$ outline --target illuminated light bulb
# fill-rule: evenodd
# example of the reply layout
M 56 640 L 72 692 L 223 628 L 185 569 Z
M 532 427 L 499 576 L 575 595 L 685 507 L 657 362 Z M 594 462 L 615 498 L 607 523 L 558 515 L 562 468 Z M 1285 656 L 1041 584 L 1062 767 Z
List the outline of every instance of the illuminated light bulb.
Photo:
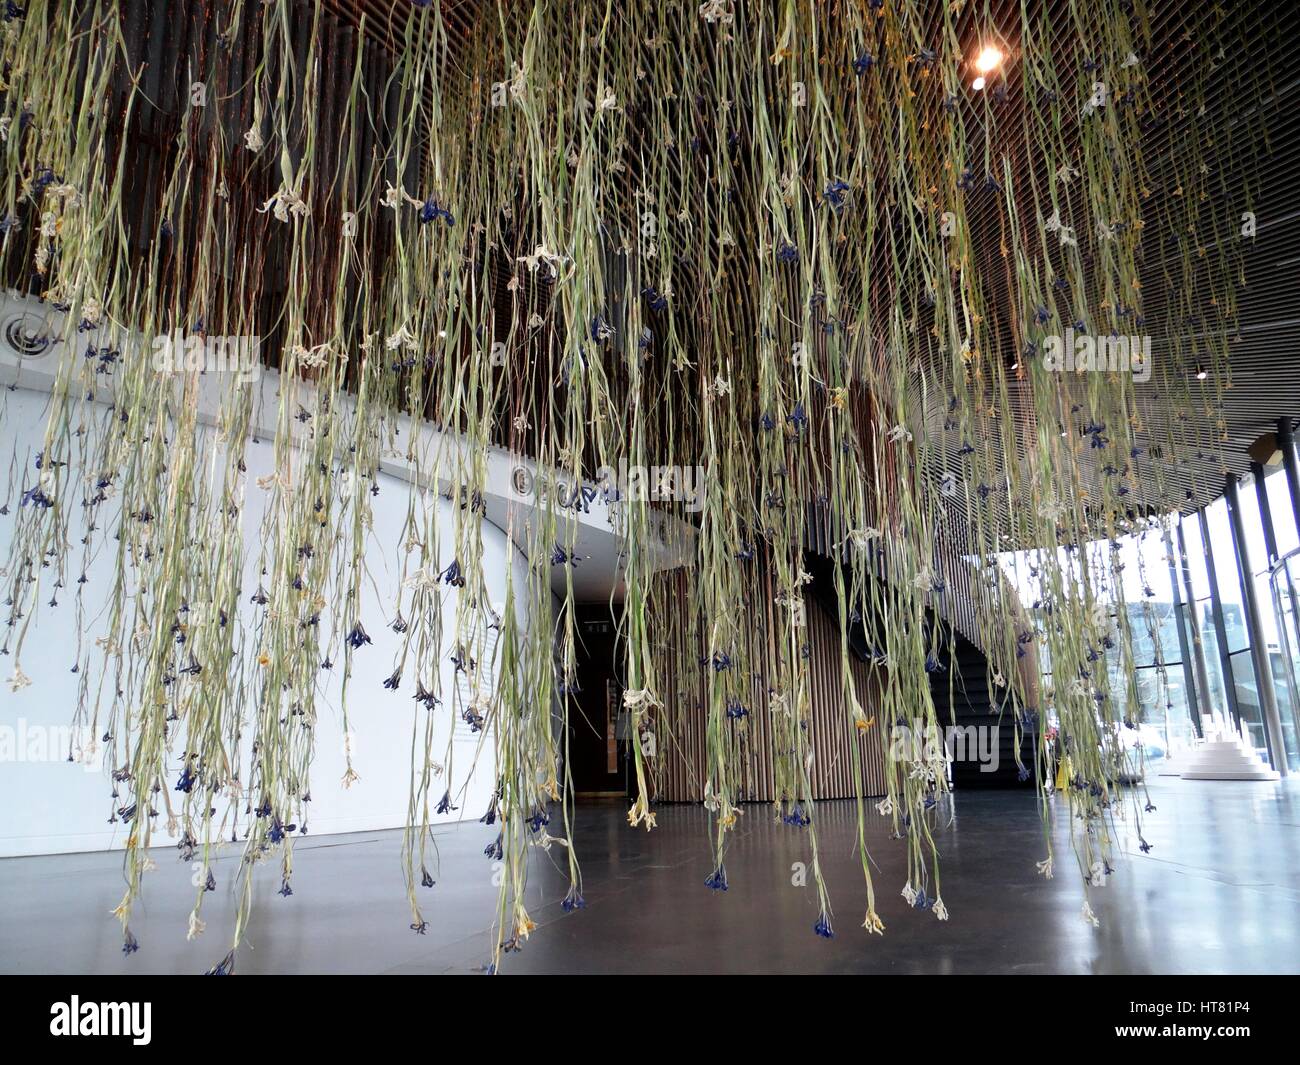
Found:
M 1003 60 L 1003 53 L 995 47 L 989 45 L 981 51 L 975 61 L 976 70 L 982 74 L 988 74 L 998 66 Z
M 1206 380 L 1208 376 L 1208 372 L 1202 367 L 1198 366 L 1195 375 L 1197 380 Z
M 980 91 L 986 86 L 986 79 L 982 76 L 978 76 L 972 83 L 971 88 L 975 91 Z

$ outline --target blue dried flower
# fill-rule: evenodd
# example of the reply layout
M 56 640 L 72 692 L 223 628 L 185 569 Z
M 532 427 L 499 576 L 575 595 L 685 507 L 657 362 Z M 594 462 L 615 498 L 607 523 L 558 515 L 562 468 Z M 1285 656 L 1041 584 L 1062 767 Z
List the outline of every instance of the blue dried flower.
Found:
M 441 217 L 449 227 L 454 225 L 454 217 L 448 209 L 442 206 L 434 199 L 430 198 L 423 203 L 419 212 L 419 223 L 428 224 Z

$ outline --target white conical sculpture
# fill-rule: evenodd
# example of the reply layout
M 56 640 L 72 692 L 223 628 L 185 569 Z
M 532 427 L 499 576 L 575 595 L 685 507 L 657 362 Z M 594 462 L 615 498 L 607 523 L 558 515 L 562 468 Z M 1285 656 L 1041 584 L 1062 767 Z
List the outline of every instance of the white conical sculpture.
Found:
M 1185 779 L 1220 780 L 1276 780 L 1280 775 L 1262 761 L 1254 749 L 1237 729 L 1206 718 L 1205 742 L 1193 750 L 1184 762 L 1181 776 Z

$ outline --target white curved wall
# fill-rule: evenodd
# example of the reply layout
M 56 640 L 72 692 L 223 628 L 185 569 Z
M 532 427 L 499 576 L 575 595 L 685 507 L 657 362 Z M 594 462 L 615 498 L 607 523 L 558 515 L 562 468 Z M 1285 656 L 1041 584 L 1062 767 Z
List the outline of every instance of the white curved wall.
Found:
M 344 790 L 345 746 L 340 705 L 341 669 L 323 675 L 308 823 L 311 834 L 392 828 L 404 825 L 410 787 L 411 726 L 428 712 L 413 701 L 414 677 L 409 664 L 398 692 L 384 690 L 383 682 L 392 672 L 401 638 L 390 630 L 400 570 L 397 552 L 411 487 L 405 480 L 380 472 L 380 493 L 371 499 L 375 524 L 366 555 L 372 579 L 366 582 L 360 616 L 374 643 L 357 651 L 347 699 L 353 765 L 361 780 Z M 32 622 L 20 661 L 32 685 L 14 694 L 6 683 L 14 668 L 12 655 L 0 660 L 0 856 L 95 850 L 123 846 L 126 834 L 122 823 L 108 824 L 110 788 L 106 768 L 67 762 L 68 730 L 77 702 L 80 676 L 71 673 L 76 645 L 74 588 L 61 590 L 57 609 L 43 606 Z M 6 563 L 18 511 L 21 477 L 30 471 L 45 430 L 48 394 L 17 388 L 0 388 L 0 501 L 8 502 L 10 514 L 0 518 L 0 566 Z M 495 780 L 491 741 L 485 742 L 472 775 L 471 768 L 480 739 L 462 723 L 455 732 L 450 789 L 461 809 L 437 820 L 477 819 L 486 810 Z M 526 623 L 526 561 L 499 528 L 483 524 L 485 578 L 493 604 L 504 604 L 508 568 L 515 580 L 518 618 Z M 244 527 L 248 531 L 242 610 L 256 586 L 257 536 L 265 494 L 255 487 L 255 479 L 272 471 L 272 444 L 264 438 L 247 453 L 248 481 Z M 82 661 L 90 654 L 92 691 L 95 686 L 94 664 L 103 657 L 94 646 L 106 598 L 112 589 L 112 553 L 101 550 L 87 571 Z M 447 735 L 453 725 L 450 694 L 456 679 L 445 648 L 440 657 L 444 704 L 434 711 L 440 730 L 432 756 L 442 763 Z M 425 503 L 437 511 L 440 544 L 453 544 L 454 507 L 434 492 L 425 491 Z M 456 589 L 443 587 L 444 642 L 453 631 Z M 168 843 L 160 818 L 155 843 Z M 73 534 L 78 536 L 80 516 L 73 514 Z M 42 601 L 47 603 L 52 589 L 42 587 Z

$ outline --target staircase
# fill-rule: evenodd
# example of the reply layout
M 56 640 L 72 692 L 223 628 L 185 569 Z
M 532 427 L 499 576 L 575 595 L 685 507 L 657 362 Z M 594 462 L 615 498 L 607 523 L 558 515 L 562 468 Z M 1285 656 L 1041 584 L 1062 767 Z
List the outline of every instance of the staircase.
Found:
M 1033 736 L 1023 735 L 1021 763 L 1029 770 L 1029 780 L 1021 782 L 1015 756 L 1015 727 L 1009 709 L 1000 717 L 990 713 L 991 700 L 985 656 L 974 643 L 956 633 L 955 658 L 946 646 L 939 653 L 940 670 L 928 674 L 937 720 L 942 729 L 960 729 L 965 742 L 957 747 L 959 757 L 952 762 L 953 786 L 959 788 L 1033 788 Z M 834 587 L 833 560 L 811 553 L 805 559 L 805 568 L 814 578 L 809 591 L 829 617 L 838 619 L 838 604 Z M 847 628 L 850 651 L 863 661 L 870 660 L 872 649 L 884 643 L 879 634 L 868 633 L 861 621 L 851 621 Z M 996 752 L 996 767 L 989 770 L 974 757 L 980 752 Z M 972 731 L 996 729 L 995 733 Z M 933 619 L 927 611 L 927 623 Z M 950 679 L 953 687 L 950 699 Z
M 1246 742 L 1238 731 L 1228 728 L 1216 728 L 1209 722 L 1206 729 L 1207 739 L 1188 756 L 1180 775 L 1185 779 L 1212 780 L 1276 780 L 1280 775 L 1264 763 L 1254 748 Z
M 1016 762 L 1015 727 L 1010 706 L 1000 714 L 990 712 L 991 706 L 1006 698 L 1006 692 L 991 693 L 985 656 L 973 643 L 958 634 L 954 654 L 944 647 L 940 655 L 941 670 L 930 673 L 931 694 L 940 726 L 960 729 L 970 738 L 967 743 L 968 757 L 952 761 L 952 781 L 954 788 L 1032 788 L 1034 784 L 1034 735 L 1027 730 L 1021 737 L 1021 762 L 1029 772 L 1028 779 L 1021 782 Z M 976 751 L 996 751 L 996 767 L 991 769 L 973 758 Z M 996 729 L 996 733 L 974 732 L 972 728 L 981 730 Z

